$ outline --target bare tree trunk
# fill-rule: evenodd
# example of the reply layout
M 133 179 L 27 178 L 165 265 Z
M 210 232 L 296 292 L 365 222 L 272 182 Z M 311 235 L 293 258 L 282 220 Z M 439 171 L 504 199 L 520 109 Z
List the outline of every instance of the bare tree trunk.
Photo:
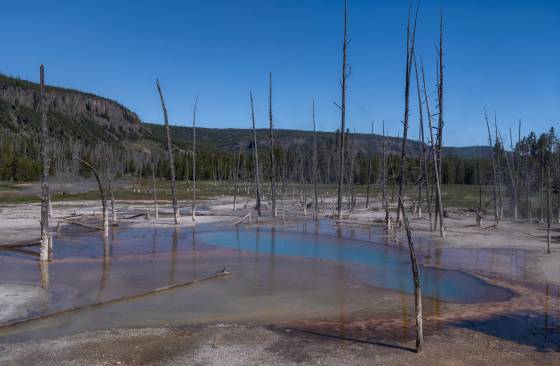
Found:
M 105 154 L 106 172 L 108 188 L 111 202 L 111 211 L 112 219 L 113 223 L 117 223 L 117 219 L 114 200 L 114 193 L 112 187 L 111 181 L 111 177 L 109 165 L 108 153 L 107 150 Z
M 419 188 L 419 219 L 421 215 L 420 213 L 421 207 L 421 198 L 422 182 L 423 180 L 426 192 L 426 198 L 428 214 L 429 218 L 430 228 L 432 228 L 431 198 L 429 194 L 428 183 L 428 159 L 426 150 L 426 146 L 424 132 L 424 128 L 423 113 L 421 95 L 419 78 L 416 58 L 414 55 L 415 74 L 417 90 L 419 111 L 419 122 L 420 126 L 419 130 L 421 146 L 421 150 L 419 154 L 420 167 L 419 167 L 423 175 L 423 179 L 420 179 Z M 423 164 L 423 172 L 422 169 L 422 162 Z
M 400 166 L 398 180 L 398 194 L 401 198 L 403 194 L 403 186 L 405 181 L 406 167 L 406 143 L 409 125 L 408 121 L 409 117 L 409 106 L 410 84 L 410 80 L 411 68 L 414 55 L 414 48 L 417 16 L 417 12 L 414 21 L 414 28 L 411 34 L 410 25 L 411 10 L 409 7 L 408 24 L 407 22 L 406 55 L 405 84 L 405 102 L 403 122 L 403 133 L 401 147 Z M 401 222 L 400 206 L 397 210 L 397 223 Z
M 550 167 L 548 167 L 547 170 L 546 194 L 547 198 L 547 254 L 551 253 L 550 249 L 551 239 L 551 210 L 550 189 Z
M 262 216 L 261 209 L 261 203 L 259 181 L 259 173 L 258 156 L 257 141 L 257 137 L 255 123 L 255 119 L 253 103 L 253 98 L 251 90 L 250 92 L 251 114 L 252 118 L 253 138 L 254 147 L 253 145 L 254 161 L 255 165 L 254 170 L 255 170 L 254 175 L 255 182 L 256 202 L 256 209 L 259 217 Z
M 366 202 L 366 209 L 370 208 L 369 207 L 370 192 L 371 180 L 371 171 L 372 165 L 371 167 L 372 160 L 371 162 L 372 158 L 371 148 L 370 146 L 370 151 L 368 155 L 368 166 L 367 181 Z M 373 120 L 371 123 L 371 129 L 372 145 L 373 143 Z
M 382 123 L 383 147 L 383 166 L 382 187 L 382 206 L 386 205 L 387 201 L 386 198 L 386 194 L 387 172 L 387 167 L 386 140 L 384 123 L 384 119 Z
M 271 191 L 272 213 L 272 217 L 277 217 L 276 206 L 276 168 L 274 152 L 274 132 L 273 127 L 272 104 L 272 75 L 270 72 L 269 77 L 269 118 L 271 153 L 270 151 L 271 167 Z
M 193 112 L 193 122 L 192 120 L 193 125 L 192 129 L 193 133 L 192 159 L 192 173 L 193 177 L 192 182 L 192 211 L 191 215 L 192 217 L 192 221 L 195 222 L 196 218 L 196 115 L 198 99 L 198 96 L 196 96 Z
M 44 66 L 40 65 L 40 98 L 41 120 L 41 156 L 42 174 L 41 187 L 42 191 L 41 200 L 41 238 L 40 261 L 49 261 L 49 190 L 48 180 L 49 172 L 48 149 L 48 137 L 47 114 L 47 104 L 45 92 L 44 75 Z
M 314 134 L 313 155 L 313 174 L 314 196 L 314 211 L 315 213 L 314 218 L 317 223 L 319 219 L 318 191 L 317 185 L 318 178 L 317 174 L 318 168 L 318 157 L 317 140 L 317 136 L 315 118 L 315 104 L 313 99 L 312 108 L 312 112 L 313 130 Z
M 158 206 L 157 199 L 157 191 L 155 175 L 155 168 L 156 166 L 152 158 L 152 179 L 153 187 L 154 205 L 154 209 L 155 219 L 158 220 L 159 218 Z
M 161 103 L 164 116 L 164 122 L 166 131 L 167 141 L 168 159 L 170 167 L 171 175 L 171 181 L 172 201 L 173 205 L 174 221 L 175 225 L 180 224 L 178 204 L 177 205 L 176 191 L 175 168 L 174 163 L 172 145 L 171 140 L 170 129 L 168 119 L 168 115 L 164 100 L 159 81 L 159 79 L 156 79 L 156 83 Z
M 78 157 L 75 157 L 79 162 L 91 171 L 94 175 L 98 184 L 99 189 L 101 197 L 102 204 L 103 224 L 103 236 L 108 238 L 109 230 L 109 226 L 108 217 L 109 217 L 107 204 L 106 202 L 106 198 L 102 182 L 97 172 L 93 166 L 89 163 L 83 160 Z
M 497 125 L 497 118 L 495 112 L 494 117 L 495 130 L 496 150 L 496 155 L 497 175 L 498 187 L 499 215 L 500 221 L 503 217 L 503 211 L 502 190 L 501 186 L 502 174 L 501 169 L 500 148 L 502 145 L 501 138 L 500 140 Z
M 476 223 L 480 226 L 482 226 L 482 216 L 483 212 L 482 199 L 482 185 L 481 180 L 480 159 L 480 154 L 477 148 L 477 177 L 479 189 L 479 200 L 478 204 L 477 213 Z
M 445 235 L 445 230 L 442 197 L 441 193 L 440 176 L 440 172 L 437 158 L 435 142 L 433 134 L 433 128 L 432 117 L 429 106 L 429 100 L 427 94 L 424 69 L 422 64 L 422 74 L 424 94 L 427 115 L 428 117 L 428 125 L 430 133 L 430 140 L 431 144 L 433 161 L 434 165 L 434 172 L 436 192 L 436 213 L 439 217 L 439 221 L 440 235 L 443 238 Z M 437 215 L 435 220 L 437 222 Z
M 345 0 L 344 9 L 344 27 L 343 50 L 342 77 L 341 86 L 342 90 L 340 111 L 341 109 L 341 125 L 339 147 L 339 164 L 338 181 L 337 204 L 337 215 L 338 219 L 342 219 L 342 194 L 344 175 L 344 162 L 345 164 L 344 153 L 345 149 L 344 142 L 344 134 L 346 127 L 346 90 L 347 86 L 346 83 L 348 75 L 347 70 L 347 44 L 348 46 L 347 37 L 347 9 L 348 7 L 347 0 Z
M 240 143 L 238 159 L 237 161 L 234 179 L 234 189 L 233 210 L 235 214 L 236 212 L 236 204 L 238 189 L 238 178 L 240 170 L 241 158 L 242 148 L 242 144 Z
M 492 143 L 491 133 L 490 130 L 488 118 L 486 108 L 484 109 L 486 124 L 487 124 L 489 144 L 492 150 L 492 156 L 493 178 L 493 182 L 494 180 L 493 189 L 494 211 L 494 215 L 496 224 L 500 223 L 499 222 L 498 204 L 497 191 L 497 178 L 496 167 L 494 147 Z
M 423 326 L 422 303 L 422 299 L 418 267 L 415 251 L 411 229 L 401 196 L 399 196 L 399 202 L 400 210 L 402 210 L 404 223 L 405 225 L 409 247 L 409 251 L 413 276 L 415 305 L 416 325 L 416 352 L 418 353 L 422 351 L 424 342 L 423 335 Z

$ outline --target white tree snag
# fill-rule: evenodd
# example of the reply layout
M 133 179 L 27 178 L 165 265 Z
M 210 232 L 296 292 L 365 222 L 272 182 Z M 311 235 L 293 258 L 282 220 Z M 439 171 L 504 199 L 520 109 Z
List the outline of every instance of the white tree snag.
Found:
M 493 191 L 494 211 L 494 215 L 496 226 L 499 222 L 499 211 L 498 207 L 497 186 L 497 179 L 495 150 L 493 145 L 492 140 L 486 108 L 484 108 L 485 120 L 487 125 L 489 145 L 492 150 L 492 157 L 493 179 Z
M 271 164 L 271 193 L 272 213 L 272 217 L 277 217 L 276 202 L 276 168 L 274 150 L 274 131 L 273 126 L 272 103 L 272 75 L 270 72 L 269 77 L 269 117 L 270 139 L 270 145 L 271 150 L 270 154 Z
M 414 28 L 411 32 L 410 25 L 411 8 L 409 9 L 408 21 L 407 25 L 406 50 L 405 88 L 405 101 L 403 123 L 403 131 L 401 147 L 400 166 L 398 180 L 398 195 L 402 197 L 403 191 L 403 187 L 406 177 L 406 145 L 409 123 L 408 124 L 409 114 L 409 105 L 410 87 L 411 69 L 413 61 L 416 28 L 418 12 L 418 8 L 414 20 Z M 397 210 L 397 223 L 400 223 L 400 207 Z
M 110 169 L 109 166 L 108 151 L 105 152 L 106 175 L 106 176 L 108 187 L 111 203 L 111 212 L 113 224 L 117 222 L 117 217 L 115 208 L 115 204 L 114 193 L 112 188 L 111 179 Z
M 253 142 L 254 168 L 255 191 L 256 197 L 256 209 L 259 217 L 262 215 L 261 208 L 260 185 L 259 182 L 259 173 L 258 156 L 257 141 L 257 137 L 255 123 L 255 116 L 254 111 L 252 91 L 250 91 L 250 96 L 251 114 L 252 120 L 253 138 Z
M 416 352 L 418 353 L 423 350 L 423 327 L 422 304 L 422 299 L 418 267 L 415 251 L 411 229 L 401 196 L 398 199 L 399 208 L 402 212 L 409 246 L 409 251 L 413 276 L 415 305 L 416 325 Z
M 550 177 L 550 167 L 548 167 L 547 170 L 546 194 L 547 204 L 547 254 L 551 254 L 550 246 L 551 242 L 551 210 L 550 189 L 551 182 Z
M 339 146 L 339 156 L 338 179 L 337 204 L 337 218 L 342 219 L 342 195 L 344 175 L 344 162 L 345 164 L 344 153 L 345 149 L 344 142 L 344 135 L 346 127 L 346 99 L 347 79 L 348 75 L 347 70 L 347 47 L 348 43 L 347 38 L 347 9 L 348 7 L 347 0 L 345 0 L 344 7 L 344 25 L 343 48 L 342 78 L 341 83 L 341 103 L 340 107 L 341 113 L 341 124 Z
M 233 202 L 233 210 L 235 214 L 236 212 L 236 205 L 238 190 L 238 177 L 240 173 L 241 156 L 242 150 L 242 145 L 240 142 L 238 158 L 237 160 L 235 173 L 234 178 L 234 190 L 233 195 L 234 193 Z
M 174 219 L 175 225 L 180 224 L 178 204 L 177 205 L 176 191 L 175 168 L 174 163 L 172 145 L 171 140 L 170 129 L 168 119 L 168 115 L 164 100 L 159 81 L 159 79 L 156 79 L 156 84 L 160 99 L 164 117 L 164 122 L 166 131 L 167 143 L 167 147 L 168 159 L 170 168 L 171 176 L 171 183 L 172 199 Z
M 367 179 L 366 200 L 366 209 L 370 208 L 369 207 L 370 194 L 371 178 L 372 158 L 372 152 L 371 154 L 372 149 L 370 147 L 369 151 L 370 150 L 368 154 L 368 164 Z M 371 128 L 372 146 L 373 144 L 373 120 L 371 123 Z
M 424 69 L 422 64 L 422 75 L 424 96 L 426 108 L 426 112 L 428 117 L 428 126 L 430 133 L 430 140 L 434 165 L 434 174 L 436 190 L 436 218 L 435 222 L 439 216 L 439 222 L 440 236 L 443 238 L 445 235 L 445 231 L 443 209 L 442 197 L 441 192 L 440 175 L 440 171 L 436 152 L 436 148 L 434 139 L 433 128 L 432 115 L 430 111 L 426 85 Z
M 314 137 L 313 150 L 313 175 L 314 197 L 314 219 L 317 223 L 319 219 L 318 193 L 318 189 L 317 187 L 318 181 L 318 155 L 317 140 L 317 136 L 315 116 L 315 104 L 313 99 L 312 106 L 312 116 Z
M 48 137 L 47 114 L 47 104 L 45 92 L 44 77 L 44 66 L 40 65 L 40 99 L 41 121 L 41 157 L 42 173 L 41 188 L 42 192 L 41 199 L 41 238 L 40 261 L 49 261 L 49 190 L 48 181 L 49 170 L 48 151 Z
M 192 129 L 193 135 L 192 160 L 192 172 L 193 176 L 192 195 L 192 221 L 195 222 L 196 218 L 196 212 L 195 214 L 196 208 L 196 115 L 198 99 L 198 95 L 195 100 L 194 108 L 193 113 L 193 125 Z
M 154 161 L 152 157 L 152 181 L 153 187 L 154 207 L 154 211 L 155 219 L 158 220 L 159 218 L 158 206 L 157 197 L 157 189 L 155 175 L 156 163 L 155 165 Z
M 98 184 L 99 189 L 101 197 L 102 204 L 103 224 L 103 236 L 108 238 L 109 232 L 109 224 L 108 217 L 109 217 L 107 204 L 106 202 L 106 198 L 103 185 L 101 180 L 97 172 L 93 166 L 89 163 L 85 161 L 78 157 L 75 157 L 79 162 L 91 171 L 94 175 Z

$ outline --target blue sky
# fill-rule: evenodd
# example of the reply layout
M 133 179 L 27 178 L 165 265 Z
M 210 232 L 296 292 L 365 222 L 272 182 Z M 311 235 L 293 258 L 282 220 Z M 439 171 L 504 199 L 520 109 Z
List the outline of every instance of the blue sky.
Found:
M 266 127 L 268 73 L 273 72 L 275 125 L 279 128 L 311 129 L 311 100 L 315 97 L 318 129 L 332 131 L 339 126 L 339 111 L 333 102 L 339 102 L 343 0 L 197 1 L 101 1 L 92 2 L 68 1 L 4 1 L 0 15 L 3 42 L 0 72 L 37 81 L 39 63 L 45 63 L 47 83 L 88 91 L 117 100 L 137 112 L 145 122 L 161 122 L 162 116 L 154 80 L 159 77 L 166 96 L 171 124 L 190 125 L 195 95 L 199 95 L 199 126 L 249 128 L 249 88 L 255 94 L 257 126 Z M 445 13 L 445 144 L 460 146 L 486 143 L 483 107 L 497 114 L 499 125 L 504 131 L 522 118 L 524 133 L 530 129 L 540 132 L 560 123 L 560 0 L 524 1 L 479 0 L 461 1 L 423 0 L 421 6 L 417 38 L 417 53 L 425 61 L 429 87 L 435 92 L 435 47 L 438 37 L 440 8 Z M 359 132 L 369 132 L 372 120 L 377 133 L 383 119 L 390 134 L 401 133 L 404 97 L 405 39 L 408 1 L 365 1 L 349 0 L 349 62 L 352 68 L 348 96 L 348 127 Z M 416 93 L 411 93 L 411 137 L 418 137 Z

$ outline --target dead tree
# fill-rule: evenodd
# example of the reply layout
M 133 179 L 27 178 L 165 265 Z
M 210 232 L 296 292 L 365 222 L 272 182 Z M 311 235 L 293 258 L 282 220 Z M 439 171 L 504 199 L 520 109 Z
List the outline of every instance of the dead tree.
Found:
M 517 187 L 515 177 L 515 170 L 514 172 L 515 166 L 514 167 L 515 161 L 513 157 L 514 152 L 512 147 L 512 163 L 510 164 L 507 152 L 504 154 L 506 162 L 506 166 L 510 180 L 511 187 L 512 191 L 512 200 L 514 215 L 514 220 L 517 221 Z M 511 128 L 510 130 L 510 143 L 513 148 L 513 145 L 511 133 Z M 501 142 L 503 142 L 503 138 L 499 132 Z
M 103 236 L 108 238 L 109 231 L 108 210 L 104 188 L 101 180 L 95 168 L 89 163 L 85 161 L 78 157 L 75 157 L 78 161 L 92 172 L 96 179 L 98 186 L 101 198 L 102 204 L 103 226 Z
M 372 149 L 370 147 L 370 152 L 368 155 L 368 165 L 367 180 L 366 201 L 366 209 L 370 208 L 369 207 L 370 190 L 371 182 L 372 155 L 371 152 Z M 373 120 L 371 123 L 371 128 L 372 146 L 373 144 Z
M 47 114 L 47 104 L 45 92 L 44 75 L 44 66 L 40 64 L 40 98 L 41 120 L 41 158 L 42 172 L 41 189 L 42 193 L 41 198 L 41 238 L 40 261 L 48 261 L 49 259 L 50 246 L 49 233 L 49 191 L 48 178 L 49 172 L 48 149 L 48 137 Z
M 318 182 L 318 156 L 317 139 L 317 135 L 315 117 L 315 104 L 313 99 L 312 106 L 312 116 L 314 137 L 313 150 L 313 175 L 314 197 L 314 211 L 315 213 L 314 218 L 317 223 L 319 218 L 318 194 L 318 190 L 317 186 Z
M 423 326 L 422 303 L 422 299 L 419 274 L 412 233 L 407 215 L 403 203 L 402 196 L 398 197 L 399 210 L 402 210 L 403 218 L 407 235 L 413 277 L 414 287 L 415 308 L 416 324 L 416 352 L 418 353 L 423 350 Z
M 443 238 L 445 235 L 445 230 L 442 197 L 441 193 L 440 176 L 440 171 L 437 158 L 435 142 L 434 138 L 433 129 L 432 115 L 430 111 L 425 78 L 424 67 L 422 64 L 422 75 L 424 96 L 426 108 L 426 112 L 428 117 L 428 126 L 430 133 L 430 141 L 431 145 L 434 168 L 434 173 L 436 193 L 436 216 L 434 222 L 439 216 L 439 222 L 440 236 Z
M 496 161 L 494 147 L 492 143 L 492 139 L 489 124 L 486 108 L 484 108 L 485 119 L 486 121 L 488 133 L 489 145 L 492 150 L 492 156 L 493 178 L 493 192 L 494 210 L 494 214 L 496 225 L 499 223 L 498 205 L 497 192 L 497 181 L 496 164 L 495 159 Z
M 339 146 L 339 159 L 338 180 L 337 203 L 337 215 L 338 219 L 342 219 L 342 194 L 344 175 L 344 166 L 345 162 L 344 155 L 345 148 L 344 143 L 344 132 L 346 128 L 346 100 L 347 78 L 349 76 L 347 72 L 347 47 L 348 43 L 347 38 L 347 0 L 345 0 L 344 9 L 344 26 L 343 49 L 342 77 L 341 84 L 342 93 L 341 94 L 341 103 L 340 107 L 341 115 L 341 122 Z
M 271 175 L 271 193 L 272 213 L 272 217 L 276 217 L 277 214 L 276 209 L 276 169 L 274 147 L 274 133 L 273 126 L 272 103 L 272 75 L 270 72 L 269 77 L 269 117 L 270 139 L 270 143 Z
M 407 26 L 406 47 L 406 58 L 405 81 L 405 100 L 403 126 L 403 133 L 401 147 L 400 166 L 398 180 L 398 194 L 400 198 L 403 194 L 403 187 L 405 179 L 406 169 L 406 143 L 409 125 L 408 121 L 409 117 L 409 108 L 410 80 L 411 70 L 414 54 L 414 48 L 416 28 L 418 13 L 418 8 L 417 8 L 415 17 L 413 30 L 410 29 L 410 23 L 411 9 L 409 9 L 409 13 Z M 397 210 L 397 223 L 400 223 L 400 207 Z
M 550 246 L 551 242 L 551 209 L 550 190 L 550 186 L 551 182 L 550 177 L 550 166 L 548 166 L 547 169 L 546 195 L 547 203 L 547 254 L 551 254 Z
M 501 180 L 502 182 L 501 162 L 500 153 L 502 145 L 501 139 L 499 136 L 497 125 L 497 117 L 495 112 L 494 114 L 495 135 L 496 149 L 496 163 L 497 169 L 498 191 L 498 199 L 499 215 L 500 221 L 503 217 L 503 208 L 502 193 Z
M 160 99 L 164 117 L 164 122 L 166 131 L 167 143 L 167 152 L 171 175 L 171 182 L 172 200 L 174 217 L 174 221 L 175 225 L 180 224 L 179 214 L 179 210 L 177 202 L 176 193 L 176 182 L 174 161 L 173 156 L 173 152 L 171 140 L 170 129 L 168 119 L 168 115 L 164 100 L 159 81 L 159 79 L 156 79 L 156 84 Z
M 242 145 L 240 142 L 239 151 L 234 178 L 234 190 L 233 195 L 234 193 L 233 202 L 233 208 L 234 214 L 236 211 L 236 205 L 238 190 L 238 178 L 240 171 L 241 157 L 242 149 Z
M 415 73 L 418 99 L 419 115 L 419 122 L 420 126 L 419 130 L 421 146 L 421 150 L 419 154 L 420 168 L 421 171 L 423 166 L 423 170 L 422 174 L 424 179 L 420 179 L 419 184 L 419 217 L 421 216 L 420 212 L 421 208 L 421 201 L 422 181 L 424 183 L 426 194 L 427 207 L 429 219 L 430 227 L 432 227 L 431 197 L 429 193 L 428 166 L 428 159 L 426 146 L 424 132 L 424 125 L 422 103 L 421 97 L 419 77 L 417 64 L 415 55 L 414 57 Z
M 387 172 L 387 164 L 386 143 L 386 139 L 385 132 L 384 121 L 383 119 L 382 126 L 382 136 L 383 138 L 382 143 L 383 157 L 382 155 L 383 162 L 382 183 L 382 206 L 383 208 L 386 204 L 387 206 L 386 194 Z
M 261 207 L 260 189 L 259 180 L 259 173 L 258 156 L 257 141 L 257 137 L 255 123 L 255 116 L 254 111 L 252 91 L 250 91 L 250 98 L 251 112 L 253 135 L 253 142 L 254 168 L 255 191 L 256 197 L 256 209 L 259 217 L 262 216 Z
M 156 166 L 152 157 L 152 179 L 153 187 L 154 207 L 154 211 L 155 219 L 158 220 L 159 218 L 158 206 L 157 197 L 157 191 L 155 175 L 155 170 Z
M 195 214 L 196 206 L 196 113 L 198 100 L 198 96 L 196 96 L 193 112 L 193 122 L 192 120 L 193 125 L 192 129 L 193 135 L 192 158 L 192 172 L 193 176 L 192 183 L 192 221 L 194 222 L 196 218 L 196 212 Z
M 113 224 L 117 222 L 117 219 L 115 207 L 114 193 L 112 187 L 110 170 L 109 166 L 108 151 L 105 152 L 106 175 L 107 182 L 111 203 L 111 212 Z

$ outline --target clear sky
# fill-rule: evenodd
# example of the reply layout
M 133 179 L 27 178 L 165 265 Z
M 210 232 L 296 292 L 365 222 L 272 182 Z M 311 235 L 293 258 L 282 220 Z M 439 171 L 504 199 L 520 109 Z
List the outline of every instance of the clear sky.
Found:
M 266 128 L 268 73 L 273 72 L 275 125 L 279 128 L 311 129 L 311 99 L 316 98 L 317 122 L 319 130 L 333 131 L 339 126 L 339 111 L 333 102 L 340 100 L 340 87 L 343 0 L 325 0 L 121 1 L 3 1 L 0 13 L 2 40 L 0 72 L 37 81 L 40 62 L 45 64 L 47 83 L 84 90 L 117 100 L 137 112 L 144 122 L 162 122 L 162 116 L 154 80 L 159 77 L 166 97 L 172 124 L 190 125 L 194 96 L 200 95 L 198 115 L 200 126 L 249 128 L 249 88 L 255 93 L 257 125 Z M 483 107 L 497 114 L 499 125 L 504 130 L 522 118 L 524 132 L 530 129 L 540 132 L 560 123 L 560 0 L 521 1 L 517 0 L 424 0 L 421 5 L 416 52 L 425 62 L 432 93 L 435 85 L 435 48 L 438 38 L 440 8 L 445 14 L 445 144 L 460 146 L 486 143 Z M 402 133 L 404 93 L 405 41 L 408 0 L 367 1 L 349 0 L 349 62 L 352 68 L 348 96 L 348 127 L 359 132 L 368 132 L 372 121 L 377 133 L 384 119 L 390 134 Z M 411 95 L 411 137 L 418 137 L 416 92 Z

